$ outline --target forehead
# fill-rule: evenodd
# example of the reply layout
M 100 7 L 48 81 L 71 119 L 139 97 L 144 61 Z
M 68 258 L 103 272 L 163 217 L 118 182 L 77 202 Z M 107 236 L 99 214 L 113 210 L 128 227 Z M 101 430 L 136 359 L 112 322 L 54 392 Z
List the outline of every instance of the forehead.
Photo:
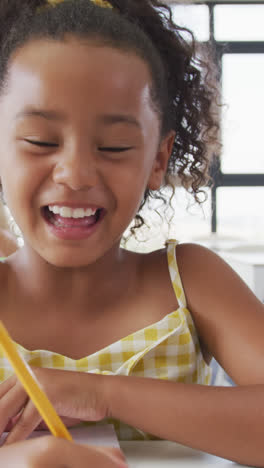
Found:
M 71 40 L 65 42 L 40 40 L 29 43 L 22 48 L 13 56 L 9 69 L 8 89 L 7 94 L 17 109 L 28 104 L 44 105 L 52 108 L 57 107 L 79 112 L 83 108 L 87 110 L 106 111 L 109 105 L 112 110 L 125 111 L 129 110 L 136 113 L 153 112 L 151 108 L 151 88 L 152 84 L 150 72 L 147 64 L 135 54 L 96 44 Z

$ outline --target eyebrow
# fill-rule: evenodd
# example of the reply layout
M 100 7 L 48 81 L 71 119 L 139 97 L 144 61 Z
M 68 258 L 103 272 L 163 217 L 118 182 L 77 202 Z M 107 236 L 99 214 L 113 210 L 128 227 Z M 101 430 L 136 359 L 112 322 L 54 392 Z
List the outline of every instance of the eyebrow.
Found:
M 38 117 L 53 121 L 55 120 L 60 121 L 66 120 L 65 116 L 61 113 L 55 111 L 29 108 L 21 111 L 16 114 L 15 118 L 16 120 L 21 118 L 32 117 Z M 134 116 L 127 114 L 102 114 L 98 119 L 99 122 L 108 125 L 112 125 L 120 123 L 126 123 L 130 125 L 134 126 L 141 130 L 141 126 L 138 120 Z
M 110 125 L 120 123 L 126 123 L 135 126 L 139 129 L 141 130 L 141 126 L 139 122 L 134 116 L 126 114 L 107 114 L 100 116 L 99 121 L 100 121 L 105 124 L 109 124 Z
M 53 111 L 47 110 L 37 109 L 31 108 L 27 108 L 17 113 L 15 117 L 16 120 L 21 118 L 30 117 L 39 117 L 43 118 L 47 120 L 65 120 L 65 117 L 61 113 Z

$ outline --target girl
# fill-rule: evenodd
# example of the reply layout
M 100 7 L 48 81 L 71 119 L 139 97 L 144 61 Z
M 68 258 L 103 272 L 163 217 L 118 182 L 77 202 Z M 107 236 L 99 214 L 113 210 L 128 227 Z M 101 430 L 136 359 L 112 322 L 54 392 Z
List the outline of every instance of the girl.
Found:
M 264 466 L 262 431 L 264 420 L 264 321 L 263 306 L 233 271 L 215 254 L 199 246 L 168 241 L 167 248 L 146 255 L 120 249 L 120 241 L 127 226 L 135 219 L 132 232 L 145 222 L 140 211 L 150 197 L 161 197 L 160 188 L 172 186 L 176 179 L 198 199 L 200 187 L 205 183 L 209 159 L 209 147 L 214 142 L 217 126 L 213 114 L 215 88 L 211 87 L 207 68 L 197 63 L 195 45 L 182 39 L 180 28 L 173 24 L 168 9 L 156 0 L 70 0 L 60 1 L 34 0 L 1 0 L 0 174 L 5 199 L 23 234 L 24 246 L 1 264 L 1 317 L 59 413 L 69 426 L 83 421 L 96 422 L 114 421 L 120 439 L 165 438 L 242 463 Z M 16 379 L 5 357 L 1 355 L 0 384 L 0 433 L 9 428 L 8 444 L 25 439 L 40 423 L 40 417 Z M 239 386 L 231 388 L 209 387 L 211 372 L 209 364 L 213 355 Z

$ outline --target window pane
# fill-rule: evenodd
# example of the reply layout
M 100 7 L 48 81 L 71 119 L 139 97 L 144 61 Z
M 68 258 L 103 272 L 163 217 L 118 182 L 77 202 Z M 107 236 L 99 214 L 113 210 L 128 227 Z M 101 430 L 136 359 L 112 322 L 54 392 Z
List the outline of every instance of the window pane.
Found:
M 222 161 L 222 168 L 223 172 L 252 173 L 264 173 L 263 119 L 264 99 L 264 54 L 225 54 L 223 57 L 223 101 L 224 105 L 223 110 L 223 138 Z
M 236 236 L 244 239 L 248 241 L 263 241 L 264 223 L 263 211 L 262 209 L 264 197 L 264 187 L 245 187 L 241 188 L 235 187 L 230 188 L 222 187 L 217 190 L 217 210 L 218 232 L 222 235 Z
M 186 27 L 190 29 L 194 33 L 195 37 L 198 41 L 205 41 L 209 40 L 209 8 L 205 5 L 171 5 L 173 15 L 173 19 L 175 23 L 182 27 Z M 184 36 L 188 39 L 189 35 Z
M 264 29 L 263 25 L 264 13 L 264 5 L 219 5 L 214 8 L 215 16 L 215 39 L 221 41 L 259 41 L 264 40 Z

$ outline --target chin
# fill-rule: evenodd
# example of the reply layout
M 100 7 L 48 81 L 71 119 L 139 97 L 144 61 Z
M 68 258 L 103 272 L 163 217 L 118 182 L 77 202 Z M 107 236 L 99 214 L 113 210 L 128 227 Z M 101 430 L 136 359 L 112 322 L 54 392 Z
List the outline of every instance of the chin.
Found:
M 57 252 L 56 254 L 52 253 L 46 253 L 41 255 L 44 261 L 53 266 L 59 268 L 83 268 L 88 266 L 94 263 L 98 259 L 94 254 L 90 256 L 86 254 L 84 256 L 83 252 L 77 253 L 70 252 L 60 254 Z

